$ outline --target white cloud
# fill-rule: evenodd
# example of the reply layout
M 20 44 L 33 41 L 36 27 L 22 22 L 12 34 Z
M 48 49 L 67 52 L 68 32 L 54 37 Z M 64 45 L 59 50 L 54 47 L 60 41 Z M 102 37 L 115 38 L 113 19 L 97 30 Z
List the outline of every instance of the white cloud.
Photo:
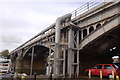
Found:
M 62 3 L 54 2 L 56 3 L 48 2 L 43 3 L 39 2 L 38 3 L 34 2 L 32 3 L 26 2 L 15 2 L 7 1 L 9 2 L 4 2 L 0 3 L 0 34 L 0 50 L 6 49 L 12 50 L 19 46 L 18 45 L 22 44 L 41 31 L 52 24 L 53 23 L 54 23 L 57 18 L 58 17 L 63 15 L 77 8 L 79 4 L 75 5 L 77 3 Z M 6 39 L 7 41 L 4 40 Z M 16 42 L 19 41 L 21 42 Z M 12 39 L 12 43 L 11 41 Z
M 22 44 L 41 31 L 52 24 L 53 23 L 54 23 L 57 18 L 58 17 L 70 12 L 71 12 L 82 5 L 80 4 L 84 4 L 80 2 L 83 2 L 78 0 L 71 1 L 73 0 L 71 0 L 37 0 L 0 0 L 0 35 L 0 50 L 8 48 L 10 50 L 11 50 L 15 49 L 18 45 Z M 6 39 L 9 41 L 2 41 Z M 16 43 L 17 40 L 21 42 Z M 13 39 L 12 43 L 11 44 L 11 39 Z M 3 38 L 4 35 L 5 39 L 1 39 Z M 84 3 L 86 0 L 83 1 Z
M 12 35 L 8 35 L 4 34 L 6 35 L 0 35 L 1 39 L 0 37 L 0 50 L 8 49 L 11 50 L 15 47 L 19 45 L 20 45 L 20 44 L 22 41 L 20 38 L 15 35 L 10 36 Z

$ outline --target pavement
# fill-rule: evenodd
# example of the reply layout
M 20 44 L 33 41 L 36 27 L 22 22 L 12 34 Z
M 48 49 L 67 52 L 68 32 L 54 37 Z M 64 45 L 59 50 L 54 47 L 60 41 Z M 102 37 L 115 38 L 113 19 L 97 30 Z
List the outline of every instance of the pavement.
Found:
M 99 78 L 99 77 L 92 77 L 89 79 L 88 76 L 80 76 L 79 78 L 59 78 L 59 79 L 53 79 L 54 78 L 51 79 L 48 76 L 45 76 L 45 75 L 38 75 L 36 76 L 36 80 L 117 80 L 117 79 L 109 79 L 105 77 L 105 78 L 103 77 L 102 79 Z M 10 78 L 2 78 L 0 77 L 0 80 L 14 80 L 11 76 Z M 28 76 L 24 80 L 35 80 L 33 75 L 32 78 L 29 78 L 30 76 Z M 22 79 L 18 78 L 18 80 L 22 80 Z M 118 80 L 119 80 L 119 79 Z

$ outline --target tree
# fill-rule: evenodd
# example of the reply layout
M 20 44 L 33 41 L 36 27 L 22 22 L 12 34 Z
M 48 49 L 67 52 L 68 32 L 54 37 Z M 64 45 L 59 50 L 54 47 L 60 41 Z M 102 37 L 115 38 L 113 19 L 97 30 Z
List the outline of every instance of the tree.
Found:
M 6 49 L 0 52 L 0 54 L 1 56 L 8 57 L 9 52 L 10 51 Z

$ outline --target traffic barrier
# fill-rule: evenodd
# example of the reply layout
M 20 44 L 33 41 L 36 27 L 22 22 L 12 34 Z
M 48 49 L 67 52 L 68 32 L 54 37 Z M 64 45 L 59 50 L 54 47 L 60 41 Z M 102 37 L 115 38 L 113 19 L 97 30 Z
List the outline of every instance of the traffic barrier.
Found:
M 88 75 L 90 80 L 91 77 L 91 70 L 89 70 L 89 71 Z
M 114 71 L 112 71 L 112 77 L 114 80 Z
M 116 80 L 119 80 L 119 76 L 116 76 Z
M 27 76 L 21 76 L 21 80 L 25 80 L 25 77 Z
M 14 80 L 17 80 L 18 74 L 18 72 L 15 72 L 14 75 Z
M 24 72 L 21 77 L 21 80 L 25 80 L 25 79 L 27 76 Z
M 100 79 L 102 79 L 102 71 L 100 71 Z

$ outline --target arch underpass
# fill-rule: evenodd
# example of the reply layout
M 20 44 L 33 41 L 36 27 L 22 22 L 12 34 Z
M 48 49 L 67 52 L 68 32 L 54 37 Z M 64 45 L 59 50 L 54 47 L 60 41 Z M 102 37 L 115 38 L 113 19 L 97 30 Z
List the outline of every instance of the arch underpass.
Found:
M 44 75 L 46 74 L 47 58 L 49 54 L 49 48 L 48 48 L 44 46 L 38 45 L 34 45 L 36 46 L 32 46 L 28 51 L 27 50 L 23 58 L 22 59 L 23 63 L 22 61 L 22 67 L 21 71 L 22 71 L 27 74 L 33 73 L 31 74 L 36 73 L 39 75 L 41 74 L 41 75 L 45 74 Z
M 120 25 L 115 28 L 109 31 L 103 35 L 97 38 L 85 46 L 84 45 L 83 49 L 80 50 L 80 74 L 83 75 L 84 75 L 85 68 L 86 69 L 88 69 L 92 67 L 97 64 L 101 64 L 108 63 L 112 64 L 113 62 L 112 57 L 115 56 L 120 56 L 120 35 L 119 37 L 120 33 Z

